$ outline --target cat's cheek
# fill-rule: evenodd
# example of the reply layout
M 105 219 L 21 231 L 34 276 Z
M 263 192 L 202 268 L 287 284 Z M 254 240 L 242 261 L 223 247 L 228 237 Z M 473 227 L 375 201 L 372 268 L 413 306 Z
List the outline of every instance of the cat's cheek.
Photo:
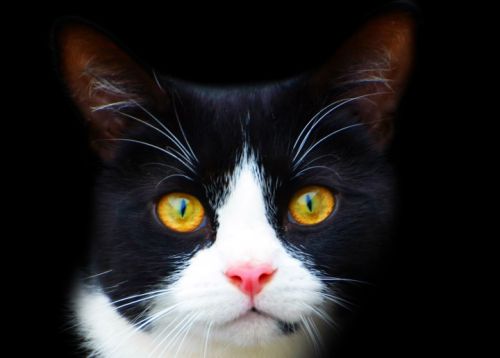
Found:
M 319 307 L 323 302 L 321 292 L 325 289 L 320 280 L 313 275 L 302 263 L 287 255 L 280 260 L 279 270 L 273 280 L 260 295 L 255 298 L 256 306 L 262 311 L 271 313 L 276 317 L 283 321 L 292 323 L 299 321 L 301 316 L 308 316 L 312 314 L 311 307 Z
M 171 305 L 178 305 L 175 311 L 181 314 L 190 314 L 196 312 L 198 315 L 198 320 L 207 322 L 212 321 L 222 324 L 235 319 L 246 312 L 250 307 L 250 303 L 246 296 L 240 293 L 237 288 L 230 284 L 224 274 L 224 267 L 221 260 L 213 249 L 208 248 L 200 251 L 193 256 L 187 265 L 185 269 L 176 274 L 174 282 L 168 287 L 171 293 L 168 297 L 160 298 L 157 300 L 155 305 L 159 311 Z

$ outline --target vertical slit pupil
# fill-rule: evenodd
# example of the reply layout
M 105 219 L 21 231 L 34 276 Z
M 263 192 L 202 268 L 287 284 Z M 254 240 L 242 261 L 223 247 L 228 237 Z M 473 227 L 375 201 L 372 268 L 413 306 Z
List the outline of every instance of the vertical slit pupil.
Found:
M 310 195 L 311 194 L 306 194 L 305 201 L 306 199 L 306 204 L 309 211 L 310 212 L 312 212 L 313 206 L 312 199 Z
M 184 217 L 186 211 L 187 205 L 187 201 L 184 199 L 182 199 L 180 203 L 180 211 L 181 217 Z

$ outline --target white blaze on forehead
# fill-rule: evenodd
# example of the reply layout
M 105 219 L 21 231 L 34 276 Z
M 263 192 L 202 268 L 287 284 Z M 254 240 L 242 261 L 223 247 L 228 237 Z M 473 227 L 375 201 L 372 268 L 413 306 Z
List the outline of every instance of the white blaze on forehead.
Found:
M 264 184 L 254 159 L 245 155 L 235 172 L 234 178 L 225 202 L 217 211 L 219 225 L 215 245 L 226 260 L 238 262 L 245 261 L 255 261 L 272 263 L 273 258 L 278 250 L 283 249 L 276 234 L 267 217 L 266 203 L 264 196 Z

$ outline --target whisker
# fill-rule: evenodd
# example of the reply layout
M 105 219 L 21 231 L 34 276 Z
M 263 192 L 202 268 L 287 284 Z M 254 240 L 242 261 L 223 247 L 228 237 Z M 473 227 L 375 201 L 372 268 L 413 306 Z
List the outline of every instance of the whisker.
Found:
M 311 328 L 311 330 L 313 334 L 316 338 L 317 345 L 317 349 L 318 355 L 321 355 L 322 348 L 323 346 L 323 342 L 321 336 L 315 323 L 313 320 L 306 317 L 306 319 L 308 322 Z
M 179 345 L 174 356 L 174 358 L 177 358 L 178 355 L 186 338 L 193 326 L 196 321 L 196 320 L 201 314 L 201 312 L 200 312 L 192 319 L 189 325 L 185 330 L 185 332 Z
M 320 276 L 319 279 L 323 281 L 342 282 L 346 282 L 360 284 L 372 285 L 372 283 L 365 281 L 354 279 L 346 278 L 334 277 Z
M 164 355 L 164 354 L 167 350 L 177 339 L 177 338 L 190 323 L 192 319 L 197 317 L 197 315 L 193 313 L 193 314 L 185 316 L 173 329 L 170 333 L 166 335 L 158 345 L 159 348 L 163 343 L 164 343 L 166 339 L 172 335 L 174 332 L 175 334 L 174 335 L 164 348 L 162 350 L 159 355 L 160 357 Z
M 169 293 L 169 291 L 165 291 L 167 292 L 164 292 L 153 295 L 130 302 L 117 306 L 116 309 L 120 309 L 124 307 L 125 307 L 141 302 L 153 299 L 157 297 L 160 297 L 164 295 Z
M 170 291 L 167 289 L 164 289 L 160 290 L 152 291 L 140 294 L 136 294 L 119 299 L 112 302 L 110 304 L 114 305 L 114 304 L 128 300 L 136 298 L 154 294 L 159 293 L 166 292 Z
M 188 147 L 192 155 L 192 159 L 193 159 L 198 162 L 200 162 L 199 161 L 190 144 L 183 129 L 177 110 L 175 103 L 175 100 L 172 101 L 175 116 L 182 135 L 186 144 Z
M 111 355 L 118 350 L 123 343 L 125 341 L 132 336 L 138 332 L 143 328 L 149 324 L 161 318 L 181 305 L 181 302 L 177 303 L 164 309 L 151 316 L 141 320 L 133 324 L 131 329 L 127 327 L 126 329 L 117 334 L 118 336 L 122 335 L 123 336 L 115 346 L 111 353 Z
M 125 100 L 123 101 L 119 101 L 97 106 L 92 106 L 91 109 L 92 112 L 96 112 L 104 110 L 120 110 L 131 107 L 135 106 L 135 104 L 130 100 Z
M 192 165 L 192 162 L 190 158 L 186 157 L 186 155 L 180 152 L 174 148 L 170 146 L 166 146 L 165 149 L 169 151 L 170 151 L 188 162 Z
M 323 154 L 325 155 L 321 155 L 309 161 L 305 164 L 303 166 L 305 167 L 315 162 L 327 157 L 331 157 L 339 159 L 337 158 L 339 157 L 333 154 Z
M 309 125 L 315 121 L 318 116 L 319 116 L 333 106 L 334 106 L 340 102 L 341 102 L 345 99 L 341 99 L 333 102 L 327 105 L 320 110 L 308 121 L 299 134 L 292 148 L 292 151 L 296 147 L 302 136 L 307 129 Z
M 323 142 L 332 136 L 338 133 L 342 132 L 351 128 L 359 127 L 365 125 L 362 123 L 359 123 L 347 126 L 346 126 L 334 131 L 323 137 L 308 148 L 308 149 L 301 157 L 296 163 L 295 161 L 293 168 L 296 169 L 297 167 L 308 154 L 315 148 Z
M 367 94 L 340 100 L 333 102 L 325 107 L 316 114 L 306 125 L 300 133 L 292 149 L 294 149 L 300 138 L 308 126 L 312 123 L 311 127 L 309 129 L 302 140 L 300 145 L 295 154 L 292 160 L 293 163 L 299 155 L 302 150 L 303 146 L 306 144 L 307 140 L 314 129 L 321 121 L 334 111 L 344 105 L 351 102 L 368 97 L 378 95 L 385 94 L 389 92 L 375 92 L 373 93 L 369 93 Z M 319 115 L 322 116 L 316 119 Z M 321 114 L 321 112 L 325 112 Z
M 293 176 L 292 176 L 290 180 L 292 180 L 300 176 L 305 172 L 309 170 L 316 169 L 324 169 L 333 172 L 337 177 L 341 177 L 340 176 L 338 173 L 338 172 L 331 168 L 326 166 L 311 166 L 302 170 Z
M 100 139 L 98 140 L 107 141 L 122 141 L 135 143 L 144 145 L 158 150 L 176 159 L 187 168 L 191 171 L 196 174 L 196 172 L 193 167 L 189 164 L 185 162 L 180 158 L 174 154 L 164 149 L 146 142 L 141 141 L 127 138 L 112 138 L 108 139 Z
M 149 353 L 148 357 L 152 356 L 160 347 L 161 345 L 174 331 L 169 332 L 166 336 L 162 338 L 163 334 L 173 325 L 176 324 L 180 325 L 186 318 L 181 316 L 182 317 L 177 317 L 175 318 L 157 334 L 154 334 L 157 336 L 153 339 L 152 344 L 155 344 L 155 348 Z M 162 340 L 160 342 L 156 344 L 160 339 Z
M 207 332 L 205 340 L 204 349 L 204 353 L 203 357 L 205 358 L 207 357 L 208 347 L 210 331 L 213 323 L 211 320 L 208 326 Z
M 310 321 L 305 317 L 301 316 L 300 319 L 302 323 L 303 327 L 304 327 L 308 337 L 313 345 L 313 347 L 316 353 L 318 356 L 321 351 L 319 343 L 310 326 Z
M 168 133 L 166 133 L 157 127 L 141 119 L 127 113 L 117 110 L 113 111 L 123 116 L 136 121 L 155 130 L 161 134 L 169 138 L 167 134 Z
M 344 99 L 334 102 L 326 107 L 324 109 L 328 108 L 318 119 L 314 121 L 302 140 L 300 145 L 296 152 L 295 156 L 293 157 L 292 161 L 294 161 L 301 151 L 307 140 L 314 129 L 325 117 L 343 105 L 352 101 L 358 99 L 358 97 L 354 97 L 352 98 Z M 307 126 L 312 120 L 312 119 L 305 125 Z
M 172 311 L 176 308 L 181 305 L 181 303 L 177 303 L 177 304 L 170 306 L 167 308 L 157 313 L 156 313 L 150 317 L 148 317 L 134 324 L 134 332 L 136 332 L 140 330 L 155 321 L 161 318 L 167 314 L 168 313 Z
M 351 307 L 354 306 L 351 302 L 347 300 L 342 298 L 335 295 L 331 295 L 323 292 L 322 297 L 332 302 L 349 311 L 352 311 Z
M 138 122 L 155 130 L 177 145 L 177 146 L 182 152 L 182 153 L 170 147 L 170 149 L 176 153 L 176 154 L 192 164 L 191 159 L 185 151 L 182 150 L 185 148 L 183 148 L 177 144 L 171 136 L 157 127 L 147 122 L 129 114 L 116 110 L 115 112 L 120 114 L 130 119 L 132 119 Z
M 155 187 L 156 189 L 165 181 L 172 177 L 183 177 L 191 181 L 195 181 L 192 178 L 186 175 L 182 174 L 172 174 L 165 177 L 158 182 Z
M 305 306 L 308 308 L 321 319 L 331 326 L 333 328 L 337 326 L 335 322 L 330 316 L 330 315 L 320 308 L 317 308 L 311 305 L 304 303 L 303 302 L 304 306 Z
M 146 166 L 156 165 L 161 166 L 167 167 L 171 169 L 178 171 L 176 172 L 184 173 L 184 171 L 174 166 L 163 163 L 155 162 L 149 162 L 147 163 L 141 164 L 141 167 Z
M 127 113 L 120 111 L 125 106 L 120 106 L 118 110 L 113 108 L 122 102 L 117 102 L 93 108 L 93 111 L 97 111 L 109 109 L 111 108 L 114 112 L 119 114 L 125 117 L 136 121 L 148 127 L 153 129 L 161 134 L 178 146 L 181 151 L 184 149 L 180 146 L 176 143 L 174 138 L 170 135 L 157 127 L 145 121 Z M 192 162 L 188 155 L 190 153 L 184 153 L 182 154 L 176 151 L 178 155 L 183 157 L 187 161 Z M 123 103 L 128 103 L 128 104 L 132 103 L 142 109 L 146 110 L 135 101 L 127 101 Z M 161 122 L 157 120 L 158 123 L 162 125 L 164 129 L 169 130 L 164 126 L 163 126 Z
M 83 279 L 86 280 L 93 278 L 99 277 L 99 276 L 107 274 L 112 272 L 113 271 L 111 268 L 110 270 L 104 271 L 100 273 L 88 276 Z
M 189 157 L 189 153 L 188 151 L 180 141 L 174 134 L 174 133 L 167 128 L 161 121 L 143 106 L 136 102 L 137 106 L 141 109 L 161 126 L 169 136 L 169 139 L 176 144 L 179 149 L 187 156 Z M 189 160 L 192 165 L 193 163 Z
M 165 93 L 165 90 L 164 89 L 160 83 L 155 69 L 152 69 L 152 73 L 156 84 L 160 90 L 164 93 Z

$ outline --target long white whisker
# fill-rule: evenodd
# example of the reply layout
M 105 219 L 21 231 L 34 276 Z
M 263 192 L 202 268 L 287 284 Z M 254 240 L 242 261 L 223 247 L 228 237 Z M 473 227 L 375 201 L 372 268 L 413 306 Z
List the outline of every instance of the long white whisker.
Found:
M 182 158 L 188 162 L 192 165 L 193 165 L 191 160 L 192 159 L 188 157 L 187 158 L 185 154 L 180 152 L 174 148 L 170 146 L 166 146 L 165 149 L 171 151 L 175 154 Z
M 183 178 L 187 179 L 191 181 L 195 181 L 192 178 L 186 175 L 182 174 L 173 174 L 169 175 L 160 180 L 156 185 L 155 188 L 157 188 L 165 181 L 172 177 L 185 177 Z
M 178 151 L 173 148 L 169 148 L 173 151 L 179 156 L 181 157 L 192 164 L 191 159 L 188 155 L 188 154 L 190 154 L 185 152 L 183 146 L 179 147 L 179 146 L 171 136 L 157 127 L 147 122 L 129 114 L 116 110 L 115 112 L 120 114 L 126 117 L 134 120 L 138 122 L 155 130 L 173 142 L 182 152 L 182 153 Z
M 167 133 L 166 133 L 157 127 L 141 119 L 119 110 L 117 110 L 113 111 L 128 118 L 136 121 L 155 130 L 164 136 L 170 139 Z
M 188 179 L 192 181 L 194 181 L 194 179 L 186 174 L 185 171 L 182 170 L 174 166 L 163 163 L 151 162 L 149 163 L 142 164 L 142 166 L 154 165 L 163 166 L 174 170 L 177 172 L 174 174 L 181 174 L 183 175 Z M 160 183 L 155 186 L 158 187 Z M 163 178 L 162 181 L 167 179 Z
M 302 155 L 298 161 L 296 161 L 293 168 L 296 169 L 297 167 L 308 154 L 315 148 L 320 144 L 332 136 L 336 134 L 351 128 L 362 126 L 365 124 L 361 123 L 358 123 L 352 125 L 346 126 L 334 131 L 323 137 L 308 148 L 308 150 Z
M 350 307 L 348 307 L 353 305 L 353 304 L 347 300 L 337 296 L 328 294 L 323 292 L 322 297 L 342 307 L 347 310 L 352 311 Z
M 332 154 L 323 154 L 325 155 L 321 155 L 309 161 L 305 164 L 302 165 L 305 167 L 306 167 L 317 161 L 318 161 L 326 157 L 334 157 L 338 158 L 338 157 Z
M 316 355 L 319 355 L 320 351 L 319 343 L 318 343 L 316 338 L 312 331 L 312 330 L 309 323 L 310 323 L 308 319 L 304 317 L 301 316 L 300 319 L 305 330 L 310 340 L 313 345 Z
M 171 339 L 167 344 L 162 350 L 159 355 L 160 357 L 164 355 L 164 354 L 167 350 L 181 333 L 182 333 L 183 329 L 189 324 L 192 318 L 196 316 L 197 315 L 193 313 L 193 314 L 185 316 L 172 330 L 172 331 L 167 334 L 161 341 L 158 345 L 158 349 L 166 340 L 168 338 L 173 334 L 174 334 Z
M 134 324 L 134 331 L 138 331 L 146 326 L 151 323 L 159 319 L 176 308 L 181 305 L 181 303 L 177 303 L 177 304 L 170 306 L 167 308 L 158 312 L 153 315 Z
M 333 106 L 334 106 L 340 102 L 341 102 L 345 99 L 341 99 L 333 102 L 324 107 L 319 111 L 308 121 L 299 134 L 292 148 L 292 151 L 296 147 L 302 136 L 307 129 L 309 125 L 315 121 L 318 117 L 319 116 Z
M 140 294 L 136 294 L 119 299 L 112 302 L 110 303 L 113 304 L 114 304 L 132 299 L 149 295 L 153 295 L 159 293 L 166 292 L 170 291 L 167 289 L 164 289 L 160 290 L 152 291 Z
M 112 109 L 113 110 L 119 110 L 130 107 L 135 106 L 135 104 L 130 100 L 123 100 L 125 101 L 120 101 L 104 104 L 105 105 L 93 106 L 91 108 L 92 112 L 97 112 L 99 111 Z
M 304 303 L 304 305 L 312 311 L 321 319 L 327 323 L 332 327 L 336 327 L 336 323 L 334 321 L 326 312 L 321 309 Z
M 117 306 L 116 309 L 119 309 L 125 307 L 145 301 L 153 299 L 157 297 L 159 297 L 169 293 L 169 291 L 165 291 L 165 292 L 155 294 L 147 297 L 132 301 L 133 302 L 128 302 L 124 304 Z
M 371 283 L 369 282 L 355 279 L 345 278 L 336 277 L 324 276 L 319 276 L 319 279 L 323 281 L 346 282 L 354 283 L 371 285 Z
M 326 166 L 310 166 L 302 170 L 293 176 L 292 176 L 290 180 L 292 180 L 301 175 L 305 172 L 309 170 L 316 169 L 325 169 L 325 170 L 333 172 L 337 177 L 341 177 L 340 176 L 338 173 L 338 172 L 331 168 Z
M 313 130 L 324 118 L 337 109 L 342 106 L 353 101 L 372 96 L 377 95 L 385 94 L 388 92 L 376 92 L 374 93 L 370 93 L 363 95 L 346 99 L 339 100 L 332 103 L 324 108 L 320 112 L 328 108 L 328 110 L 322 114 L 317 120 L 315 120 L 302 140 L 300 145 L 295 154 L 292 160 L 293 163 L 297 158 L 306 142 Z M 311 123 L 316 116 L 314 116 L 306 125 L 303 130 Z M 303 133 L 301 132 L 299 136 Z
M 191 171 L 196 174 L 196 172 L 193 167 L 174 154 L 164 149 L 146 142 L 141 141 L 127 138 L 112 138 L 108 139 L 101 139 L 99 140 L 108 141 L 123 141 L 141 144 L 154 148 L 176 159 L 187 168 Z
M 165 93 L 165 90 L 164 89 L 160 83 L 155 69 L 152 69 L 152 73 L 156 84 L 160 90 L 164 93 Z
M 169 139 L 173 141 L 181 151 L 185 153 L 185 155 L 189 157 L 189 153 L 184 146 L 180 141 L 174 134 L 174 133 L 167 128 L 160 120 L 144 107 L 137 102 L 135 102 L 140 109 L 141 109 L 160 125 L 165 131 L 169 135 Z M 190 159 L 191 164 L 193 164 Z
M 318 346 L 318 353 L 321 352 L 321 348 L 323 345 L 322 339 L 320 334 L 314 321 L 306 317 L 306 319 L 308 322 L 310 326 L 312 332 L 316 339 Z
M 204 349 L 204 353 L 203 357 L 205 358 L 207 357 L 208 347 L 210 331 L 213 323 L 211 320 L 208 326 L 207 332 L 205 340 Z
M 162 338 L 163 334 L 173 325 L 175 324 L 179 325 L 183 323 L 182 322 L 186 320 L 186 317 L 177 317 L 173 319 L 169 323 L 169 324 L 164 327 L 158 334 L 155 334 L 156 336 L 152 342 L 152 344 L 155 344 L 155 348 L 151 351 L 148 357 L 152 356 L 160 347 L 161 345 L 174 331 L 169 332 L 166 336 Z M 159 341 L 158 345 L 155 343 Z
M 149 324 L 159 319 L 178 307 L 182 303 L 177 303 L 162 310 L 151 316 L 146 318 L 139 321 L 134 324 L 131 330 L 128 328 L 121 332 L 117 335 L 124 335 L 120 340 L 115 346 L 111 353 L 113 353 L 117 351 L 123 342 Z
M 153 125 L 143 120 L 129 114 L 121 111 L 119 110 L 113 110 L 114 112 L 119 114 L 125 117 L 136 121 L 148 127 L 153 129 L 161 134 L 178 146 L 181 151 L 183 151 L 181 155 L 181 153 L 177 151 L 174 151 L 180 156 L 187 161 L 191 162 L 191 158 L 189 157 L 189 153 L 184 152 L 183 147 L 178 145 L 175 140 L 172 136 Z M 102 106 L 95 109 L 95 111 L 105 109 L 107 109 L 107 107 Z M 134 101 L 134 102 L 138 104 L 138 103 Z M 173 148 L 170 149 L 174 150 Z
M 173 101 L 173 107 L 175 116 L 182 135 L 186 144 L 188 147 L 192 155 L 191 158 L 198 162 L 200 162 L 199 161 L 191 146 L 189 142 L 182 126 L 181 123 L 177 110 L 175 103 L 175 101 Z
M 304 136 L 299 147 L 296 152 L 295 156 L 293 157 L 292 161 L 294 161 L 300 153 L 307 140 L 314 129 L 324 118 L 335 110 L 347 103 L 351 102 L 356 99 L 358 99 L 358 97 L 354 97 L 354 98 L 343 99 L 343 100 L 333 102 L 332 104 L 337 104 L 332 107 L 328 106 L 326 107 L 331 107 L 326 111 L 317 119 L 313 122 L 311 126 L 307 132 Z M 310 121 L 309 120 L 308 125 Z
M 201 312 L 197 314 L 197 316 L 192 319 L 190 324 L 189 325 L 185 330 L 185 332 L 179 344 L 175 354 L 173 358 L 177 358 L 178 355 L 186 338 L 193 326 L 196 321 L 196 319 L 200 316 Z
M 140 165 L 143 166 L 155 165 L 167 167 L 175 170 L 179 172 L 184 173 L 184 171 L 174 166 L 163 163 L 155 162 L 150 162 Z
M 84 280 L 87 280 L 93 278 L 99 277 L 99 276 L 107 274 L 113 271 L 112 269 L 108 270 L 107 270 L 100 273 L 91 275 L 84 278 Z

